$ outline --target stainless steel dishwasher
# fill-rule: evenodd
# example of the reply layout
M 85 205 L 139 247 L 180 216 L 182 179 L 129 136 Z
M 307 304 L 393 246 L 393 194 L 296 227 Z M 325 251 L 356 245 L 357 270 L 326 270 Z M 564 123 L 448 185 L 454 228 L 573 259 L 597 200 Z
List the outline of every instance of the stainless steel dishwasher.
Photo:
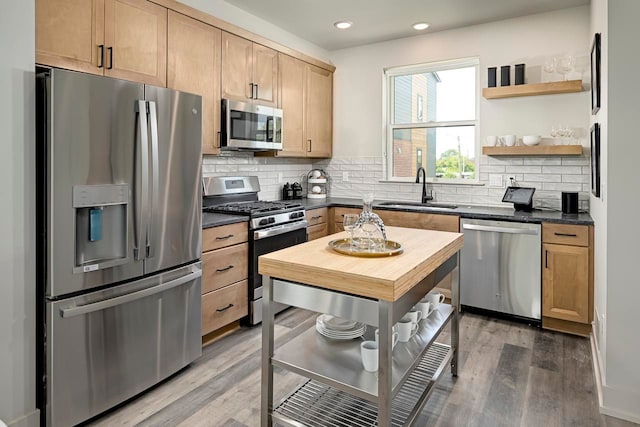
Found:
M 462 219 L 461 223 L 464 236 L 464 246 L 461 252 L 460 301 L 463 307 L 473 307 L 530 319 L 541 320 L 541 224 L 535 224 L 488 220 Z

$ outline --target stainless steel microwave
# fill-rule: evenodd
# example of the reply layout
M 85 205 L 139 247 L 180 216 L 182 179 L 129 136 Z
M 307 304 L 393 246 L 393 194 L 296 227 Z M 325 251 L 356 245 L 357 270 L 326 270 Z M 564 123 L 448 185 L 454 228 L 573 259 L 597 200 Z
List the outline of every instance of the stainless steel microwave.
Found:
M 221 112 L 221 150 L 252 150 L 256 151 L 271 150 L 282 150 L 282 133 L 283 113 L 281 109 L 225 99 L 223 98 Z

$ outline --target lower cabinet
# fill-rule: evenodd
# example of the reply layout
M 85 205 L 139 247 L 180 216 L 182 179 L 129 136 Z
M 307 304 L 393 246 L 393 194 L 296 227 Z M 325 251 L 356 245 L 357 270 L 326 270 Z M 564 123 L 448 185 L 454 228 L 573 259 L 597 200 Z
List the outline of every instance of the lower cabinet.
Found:
M 216 335 L 216 331 L 248 315 L 248 233 L 247 222 L 204 229 L 203 234 L 203 250 L 202 259 L 203 267 L 202 290 L 202 335 Z
M 583 335 L 589 335 L 593 318 L 593 296 L 592 227 L 579 225 L 549 224 L 543 224 L 542 282 L 542 304 L 543 328 Z
M 307 210 L 305 216 L 308 223 L 307 229 L 308 239 L 309 241 L 314 240 L 318 238 L 326 236 L 329 234 L 328 219 L 328 208 L 324 207 L 325 208 L 319 208 Z

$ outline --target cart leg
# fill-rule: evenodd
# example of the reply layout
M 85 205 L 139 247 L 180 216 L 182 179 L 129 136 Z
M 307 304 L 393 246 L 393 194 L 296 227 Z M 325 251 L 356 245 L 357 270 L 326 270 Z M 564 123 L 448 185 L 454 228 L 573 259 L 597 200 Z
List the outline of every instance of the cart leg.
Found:
M 393 316 L 392 303 L 385 301 L 378 301 L 379 323 L 379 350 L 378 389 L 378 427 L 386 427 L 391 425 L 391 406 L 392 372 L 392 338 Z
M 453 350 L 453 354 L 451 362 L 451 372 L 453 376 L 457 376 L 458 372 L 459 346 L 459 314 L 460 308 L 459 301 L 460 279 L 460 255 L 459 251 L 456 255 L 456 267 L 453 273 L 453 277 L 451 289 L 452 291 L 451 303 L 454 310 L 451 326 L 451 345 Z
M 262 365 L 261 400 L 261 427 L 271 427 L 271 416 L 273 409 L 273 368 L 271 361 L 274 351 L 274 316 L 272 308 L 273 297 L 272 290 L 272 286 L 273 282 L 271 277 L 263 275 L 262 281 L 263 285 L 262 330 Z

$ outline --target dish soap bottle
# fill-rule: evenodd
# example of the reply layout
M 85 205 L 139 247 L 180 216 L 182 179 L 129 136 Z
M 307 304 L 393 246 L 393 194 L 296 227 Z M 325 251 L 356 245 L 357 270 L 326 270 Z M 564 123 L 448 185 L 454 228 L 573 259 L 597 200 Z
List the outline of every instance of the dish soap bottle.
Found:
M 355 237 L 353 242 L 357 242 L 357 246 L 361 250 L 377 251 L 382 249 L 386 246 L 387 238 L 384 224 L 380 217 L 372 211 L 373 193 L 367 193 L 363 195 L 363 210 L 355 226 L 354 233 Z

